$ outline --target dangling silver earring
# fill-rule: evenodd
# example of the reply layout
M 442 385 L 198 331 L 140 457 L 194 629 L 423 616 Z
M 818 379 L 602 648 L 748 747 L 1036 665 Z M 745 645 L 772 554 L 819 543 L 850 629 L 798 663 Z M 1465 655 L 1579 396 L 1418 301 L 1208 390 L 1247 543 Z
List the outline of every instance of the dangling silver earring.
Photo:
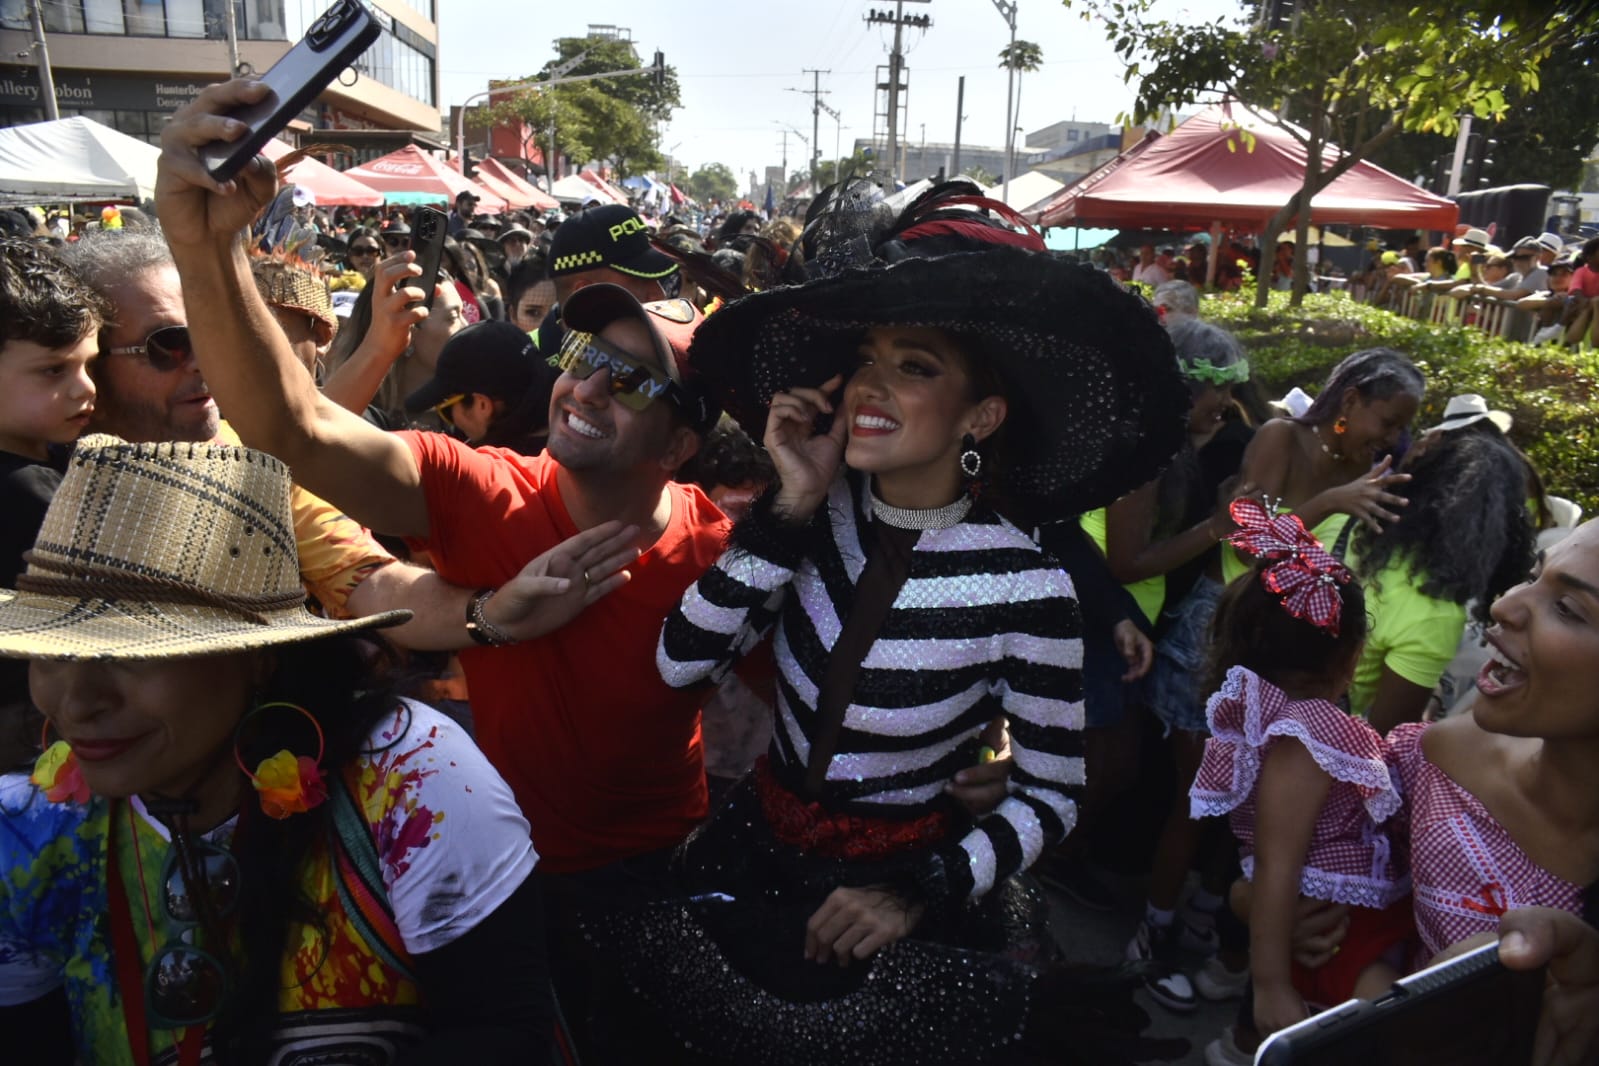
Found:
M 982 457 L 977 448 L 977 443 L 973 435 L 967 433 L 962 440 L 963 449 L 959 457 L 961 470 L 966 479 L 970 481 L 976 480 L 980 476 L 982 468 Z

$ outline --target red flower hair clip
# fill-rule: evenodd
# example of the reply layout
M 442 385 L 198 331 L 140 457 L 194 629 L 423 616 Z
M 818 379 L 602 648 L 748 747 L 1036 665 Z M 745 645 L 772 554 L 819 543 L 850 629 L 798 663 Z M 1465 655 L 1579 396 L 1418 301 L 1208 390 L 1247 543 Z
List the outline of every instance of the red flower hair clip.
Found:
M 1283 606 L 1292 616 L 1309 622 L 1335 637 L 1339 634 L 1342 602 L 1337 586 L 1348 582 L 1353 574 L 1328 552 L 1295 514 L 1273 514 L 1260 502 L 1249 497 L 1233 500 L 1228 510 L 1240 528 L 1227 538 L 1233 545 L 1260 559 L 1275 562 L 1263 570 L 1261 580 L 1270 592 L 1283 596 Z

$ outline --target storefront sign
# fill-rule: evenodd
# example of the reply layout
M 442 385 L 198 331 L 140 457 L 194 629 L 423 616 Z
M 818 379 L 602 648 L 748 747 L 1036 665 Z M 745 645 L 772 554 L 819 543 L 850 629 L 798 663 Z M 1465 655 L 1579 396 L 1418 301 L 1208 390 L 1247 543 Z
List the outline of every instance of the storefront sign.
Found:
M 222 77 L 204 81 L 129 75 L 66 71 L 57 69 L 54 73 L 56 97 L 59 105 L 84 110 L 173 111 L 191 102 L 202 89 Z M 42 100 L 37 69 L 32 67 L 0 66 L 0 107 L 41 108 Z

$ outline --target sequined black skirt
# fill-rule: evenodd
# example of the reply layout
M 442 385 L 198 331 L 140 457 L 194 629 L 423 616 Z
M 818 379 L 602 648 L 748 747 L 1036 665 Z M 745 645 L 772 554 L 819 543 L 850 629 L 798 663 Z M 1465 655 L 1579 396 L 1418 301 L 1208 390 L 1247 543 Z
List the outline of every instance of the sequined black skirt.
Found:
M 811 963 L 803 957 L 806 921 L 836 887 L 909 883 L 909 866 L 920 854 L 856 861 L 809 856 L 772 838 L 750 780 L 739 782 L 717 813 L 678 850 L 675 869 L 683 895 L 626 912 L 585 915 L 582 934 L 639 1009 L 637 1024 L 662 1030 L 651 1035 L 665 1061 L 728 1066 L 954 1064 L 1020 1062 L 1039 968 L 1055 958 L 1043 895 L 1017 878 L 995 887 L 980 904 L 937 919 L 925 918 L 912 935 L 849 967 Z

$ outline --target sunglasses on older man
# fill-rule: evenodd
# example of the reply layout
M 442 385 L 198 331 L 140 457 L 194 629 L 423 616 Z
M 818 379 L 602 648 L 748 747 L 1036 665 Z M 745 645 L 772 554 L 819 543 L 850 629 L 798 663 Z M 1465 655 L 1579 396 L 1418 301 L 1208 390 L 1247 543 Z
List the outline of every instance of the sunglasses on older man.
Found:
M 577 379 L 585 379 L 602 370 L 610 372 L 609 392 L 618 402 L 634 410 L 643 411 L 658 398 L 664 396 L 681 405 L 685 405 L 685 398 L 675 383 L 659 371 L 643 365 L 630 355 L 588 333 L 569 332 L 560 350 L 559 368 Z
M 173 325 L 159 328 L 148 335 L 143 344 L 130 346 L 114 347 L 107 350 L 109 355 L 138 355 L 143 357 L 153 369 L 162 372 L 171 371 L 184 365 L 193 355 L 193 349 L 187 325 Z

